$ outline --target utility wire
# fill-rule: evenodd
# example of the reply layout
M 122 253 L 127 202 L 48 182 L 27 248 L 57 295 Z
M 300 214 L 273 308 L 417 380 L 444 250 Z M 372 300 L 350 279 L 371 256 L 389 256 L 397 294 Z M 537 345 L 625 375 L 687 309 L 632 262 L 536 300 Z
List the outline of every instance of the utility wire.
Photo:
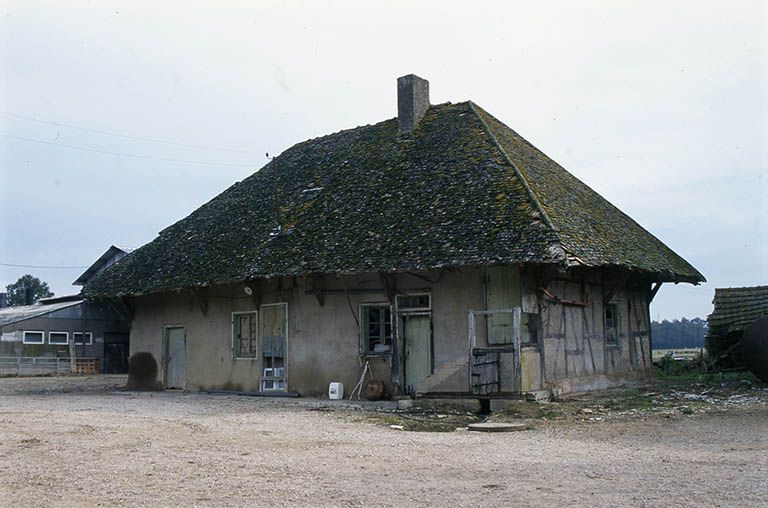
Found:
M 0 134 L 1 137 L 35 143 L 63 147 L 75 150 L 98 153 L 131 158 L 153 160 L 191 164 L 219 166 L 250 167 L 258 166 L 253 163 L 225 163 L 180 159 L 159 157 L 110 151 L 95 149 L 60 143 L 4 134 Z
M 14 264 L 4 263 L 0 263 L 0 266 L 14 267 L 23 268 L 27 268 L 50 269 L 85 269 L 89 267 L 85 266 L 50 266 L 32 265 Z
M 15 118 L 38 123 L 45 124 L 101 134 L 120 138 L 145 141 L 185 147 L 225 151 L 258 155 L 258 153 L 253 151 L 223 147 L 208 145 L 199 145 L 145 137 L 136 136 L 114 133 L 98 129 L 88 128 L 70 124 L 38 119 L 4 111 L 0 111 L 0 114 Z

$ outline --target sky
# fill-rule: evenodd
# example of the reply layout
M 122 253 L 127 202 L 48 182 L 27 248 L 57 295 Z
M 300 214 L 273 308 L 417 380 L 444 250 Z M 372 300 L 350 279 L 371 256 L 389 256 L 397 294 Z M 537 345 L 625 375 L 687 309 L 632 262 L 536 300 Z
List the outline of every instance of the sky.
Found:
M 0 2 L 0 288 L 29 272 L 47 282 L 57 295 L 79 291 L 70 283 L 111 244 L 137 248 L 226 188 L 265 165 L 265 153 L 276 154 L 303 140 L 396 117 L 396 77 L 413 73 L 429 80 L 432 104 L 472 100 L 496 116 L 645 227 L 701 271 L 709 282 L 701 285 L 664 285 L 652 303 L 652 318 L 707 317 L 715 287 L 768 285 L 768 2 L 460 2 L 139 2 L 44 2 L 4 0 Z M 68 268 L 26 268 L 10 264 Z

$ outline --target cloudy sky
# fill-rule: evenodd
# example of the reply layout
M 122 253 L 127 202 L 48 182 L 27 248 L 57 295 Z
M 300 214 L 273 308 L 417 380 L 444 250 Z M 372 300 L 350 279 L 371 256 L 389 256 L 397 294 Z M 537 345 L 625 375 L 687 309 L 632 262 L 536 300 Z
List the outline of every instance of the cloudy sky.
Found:
M 277 153 L 302 140 L 396 116 L 396 77 L 412 72 L 430 80 L 432 103 L 471 99 L 501 119 L 660 238 L 705 274 L 708 284 L 664 286 L 652 306 L 653 318 L 707 316 L 715 287 L 768 284 L 768 11 L 765 2 L 485 2 L 332 2 L 37 2 L 4 0 L 0 10 L 0 287 L 29 272 L 48 282 L 57 294 L 71 293 L 80 268 L 31 268 L 10 266 L 85 267 L 111 244 L 137 247 L 153 239 L 158 232 L 266 163 L 264 152 Z

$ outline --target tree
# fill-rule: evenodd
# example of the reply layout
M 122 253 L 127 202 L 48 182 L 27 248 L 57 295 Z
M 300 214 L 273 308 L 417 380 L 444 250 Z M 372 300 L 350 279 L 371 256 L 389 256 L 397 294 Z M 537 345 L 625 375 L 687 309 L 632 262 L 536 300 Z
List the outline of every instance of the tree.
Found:
M 706 320 L 699 318 L 688 319 L 684 317 L 679 320 L 676 319 L 672 321 L 664 320 L 660 322 L 652 321 L 653 345 L 654 349 L 668 349 L 699 348 L 704 347 L 704 341 L 707 331 L 707 324 Z
M 50 291 L 48 284 L 31 275 L 28 274 L 21 277 L 14 283 L 6 286 L 7 296 L 7 306 L 13 306 L 30 305 L 36 302 L 42 298 L 53 297 L 54 293 Z

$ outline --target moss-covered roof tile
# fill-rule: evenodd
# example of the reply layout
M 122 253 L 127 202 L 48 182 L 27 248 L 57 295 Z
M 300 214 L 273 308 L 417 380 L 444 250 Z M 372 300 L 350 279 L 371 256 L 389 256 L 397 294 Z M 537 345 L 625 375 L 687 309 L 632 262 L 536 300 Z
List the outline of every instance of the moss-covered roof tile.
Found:
M 564 254 L 590 266 L 617 265 L 658 274 L 660 280 L 704 280 L 694 268 L 616 208 L 493 117 L 471 103 L 433 105 L 412 134 L 398 135 L 396 118 L 306 141 L 289 148 L 275 160 L 283 224 L 277 232 L 272 165 L 267 165 L 253 175 L 237 183 L 183 219 L 162 231 L 159 236 L 98 276 L 84 290 L 91 295 L 130 295 L 265 277 L 328 273 L 418 270 L 442 267 L 508 263 L 564 263 Z

